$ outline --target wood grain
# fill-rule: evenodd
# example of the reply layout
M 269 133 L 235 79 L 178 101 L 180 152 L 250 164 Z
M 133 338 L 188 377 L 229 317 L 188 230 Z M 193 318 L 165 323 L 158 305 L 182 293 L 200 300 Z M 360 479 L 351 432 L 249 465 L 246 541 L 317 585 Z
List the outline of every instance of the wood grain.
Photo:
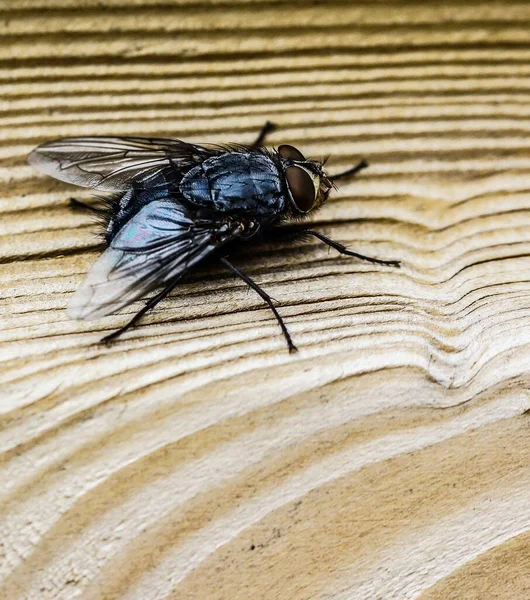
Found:
M 530 5 L 525 2 L 327 2 L 152 0 L 5 0 L 0 6 L 0 292 L 2 317 L 0 335 L 0 597 L 8 599 L 220 599 L 527 599 L 529 591 L 530 412 Z M 89 217 L 69 209 L 69 197 L 88 198 L 91 194 L 42 176 L 24 163 L 28 151 L 45 140 L 69 135 L 172 135 L 199 142 L 250 141 L 267 118 L 279 124 L 270 144 L 293 143 L 312 156 L 330 156 L 329 169 L 339 171 L 364 156 L 372 166 L 357 179 L 343 185 L 315 219 L 315 227 L 360 252 L 404 262 L 399 271 L 341 258 L 315 241 L 258 247 L 235 258 L 277 301 L 301 352 L 290 357 L 274 320 L 258 298 L 219 267 L 200 269 L 138 327 L 109 349 L 95 342 L 125 322 L 141 304 L 93 324 L 69 321 L 64 307 L 98 253 L 96 229 Z

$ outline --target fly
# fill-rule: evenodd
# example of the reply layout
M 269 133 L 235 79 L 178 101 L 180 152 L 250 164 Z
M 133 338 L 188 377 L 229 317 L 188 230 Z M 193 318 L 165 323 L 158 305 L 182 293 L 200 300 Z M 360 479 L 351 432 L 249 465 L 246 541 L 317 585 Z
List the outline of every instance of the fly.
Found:
M 106 343 L 120 336 L 171 292 L 187 272 L 211 255 L 258 293 L 272 311 L 280 326 L 290 352 L 297 350 L 285 324 L 268 293 L 229 260 L 226 252 L 228 243 L 242 243 L 274 233 L 276 237 L 298 235 L 313 236 L 343 254 L 381 265 L 399 266 L 399 262 L 379 260 L 348 250 L 345 246 L 310 228 L 300 229 L 287 226 L 308 216 L 325 203 L 336 181 L 354 175 L 368 165 L 364 161 L 337 175 L 328 175 L 322 162 L 306 158 L 296 147 L 285 144 L 269 151 L 262 144 L 274 125 L 267 121 L 253 145 L 198 145 L 170 138 L 112 137 L 84 137 L 60 139 L 40 145 L 28 155 L 28 162 L 42 172 L 62 181 L 110 193 L 102 207 L 96 207 L 73 200 L 74 204 L 98 214 L 104 222 L 106 249 L 91 268 L 85 280 L 69 301 L 68 314 L 72 319 L 91 320 L 112 314 L 156 289 L 161 288 L 128 323 L 101 340 Z

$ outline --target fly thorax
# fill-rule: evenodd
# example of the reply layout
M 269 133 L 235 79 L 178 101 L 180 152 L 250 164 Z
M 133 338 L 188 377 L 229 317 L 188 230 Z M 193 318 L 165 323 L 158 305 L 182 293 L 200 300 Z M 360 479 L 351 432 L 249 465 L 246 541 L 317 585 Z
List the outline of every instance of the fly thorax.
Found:
M 259 153 L 228 152 L 208 159 L 201 164 L 188 171 L 180 183 L 180 190 L 185 200 L 194 205 L 212 209 L 224 213 L 238 213 L 253 214 L 257 219 L 271 218 L 283 210 L 285 202 L 282 187 L 280 174 L 276 165 L 269 156 Z

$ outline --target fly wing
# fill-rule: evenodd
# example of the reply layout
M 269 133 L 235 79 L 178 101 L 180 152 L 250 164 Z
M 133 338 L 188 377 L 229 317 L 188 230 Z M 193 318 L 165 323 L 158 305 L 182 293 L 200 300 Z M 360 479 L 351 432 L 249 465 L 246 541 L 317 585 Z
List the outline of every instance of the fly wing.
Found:
M 30 153 L 27 159 L 30 164 L 42 172 L 57 179 L 83 187 L 95 188 L 104 191 L 122 191 L 128 189 L 132 183 L 142 181 L 146 186 L 155 187 L 161 185 L 168 187 L 184 168 L 188 168 L 210 156 L 214 155 L 217 151 L 170 138 L 112 137 L 81 137 L 77 138 L 64 138 L 40 145 Z
M 93 320 L 114 313 L 158 287 L 175 280 L 217 248 L 239 235 L 242 226 L 236 221 L 222 221 L 205 218 L 198 218 L 197 214 L 182 206 L 166 201 L 153 201 L 137 213 L 116 235 L 107 249 L 93 265 L 83 283 L 70 300 L 68 311 L 69 316 L 74 319 Z

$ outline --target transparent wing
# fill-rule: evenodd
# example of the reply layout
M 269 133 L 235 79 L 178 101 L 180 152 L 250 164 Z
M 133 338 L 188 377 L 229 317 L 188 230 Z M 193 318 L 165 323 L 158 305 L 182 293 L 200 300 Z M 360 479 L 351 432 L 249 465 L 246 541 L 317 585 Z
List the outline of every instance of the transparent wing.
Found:
M 83 187 L 95 188 L 105 191 L 121 191 L 129 188 L 132 182 L 143 181 L 147 187 L 169 186 L 173 180 L 178 177 L 181 170 L 189 168 L 201 160 L 215 154 L 215 150 L 187 143 L 177 139 L 166 138 L 114 137 L 81 137 L 60 139 L 40 145 L 29 154 L 27 159 L 30 164 L 42 172 L 57 179 Z
M 235 221 L 223 222 L 206 219 L 198 219 L 196 213 L 184 207 L 165 201 L 154 201 L 146 206 L 122 228 L 105 251 L 91 268 L 84 282 L 71 299 L 68 309 L 69 316 L 75 319 L 90 320 L 114 313 L 158 287 L 179 277 L 213 251 L 238 235 L 242 226 Z

